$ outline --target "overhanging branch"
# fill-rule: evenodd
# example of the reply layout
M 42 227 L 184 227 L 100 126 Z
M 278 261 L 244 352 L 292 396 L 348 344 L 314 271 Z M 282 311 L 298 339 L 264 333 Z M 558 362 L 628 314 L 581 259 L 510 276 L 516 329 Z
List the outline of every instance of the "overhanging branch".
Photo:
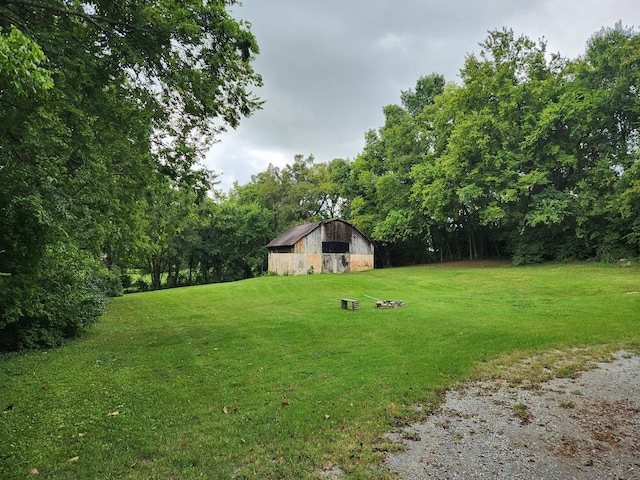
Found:
M 27 0 L 0 0 L 0 5 L 15 5 L 40 9 L 63 15 L 73 16 L 85 19 L 94 23 L 103 22 L 115 26 L 123 25 L 123 23 L 104 16 L 96 15 L 92 15 L 82 11 L 68 9 L 49 4 Z

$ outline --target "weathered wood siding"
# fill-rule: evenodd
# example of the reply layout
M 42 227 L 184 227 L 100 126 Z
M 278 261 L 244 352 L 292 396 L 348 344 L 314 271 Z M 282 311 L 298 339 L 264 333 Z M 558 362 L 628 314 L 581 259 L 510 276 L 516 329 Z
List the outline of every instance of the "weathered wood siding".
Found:
M 349 271 L 350 263 L 350 254 L 331 254 L 323 253 L 322 256 L 322 273 L 343 273 Z
M 331 220 L 323 223 L 300 239 L 291 248 L 290 253 L 286 253 L 280 248 L 273 248 L 269 250 L 268 257 L 269 270 L 280 275 L 294 275 L 307 274 L 312 266 L 314 273 L 333 273 L 356 272 L 374 268 L 374 246 L 363 234 L 349 223 L 339 220 Z M 338 247 L 338 249 L 326 249 L 325 252 L 339 251 L 341 253 L 323 253 L 323 245 L 327 242 L 333 243 L 327 247 Z
M 350 242 L 354 232 L 357 233 L 353 226 L 344 222 L 335 221 L 327 223 L 321 225 L 322 235 L 322 241 L 329 242 Z
M 299 241 L 296 245 L 301 244 L 301 249 L 299 253 L 313 254 L 317 254 L 322 253 L 322 241 L 323 241 L 321 228 L 317 228 Z M 295 251 L 298 253 L 298 250 Z
M 354 229 L 353 235 L 351 237 L 350 248 L 350 254 L 370 256 L 373 257 L 374 253 L 374 247 L 372 242 L 371 242 L 364 236 Z M 373 268 L 373 262 L 370 267 Z
M 322 254 L 287 253 L 279 253 L 269 252 L 268 259 L 269 271 L 275 272 L 279 275 L 294 275 L 307 274 L 312 266 L 314 273 L 320 273 L 322 270 Z
M 374 269 L 374 257 L 373 252 L 370 254 L 361 254 L 359 255 L 355 254 L 351 254 L 350 269 L 351 272 L 356 272 Z
M 373 255 L 340 254 L 326 254 L 322 254 L 322 273 L 336 273 L 355 272 L 373 269 L 374 268 L 373 259 Z
M 313 273 L 337 273 L 356 272 L 373 269 L 373 255 L 339 254 L 327 254 L 277 253 L 269 252 L 268 258 L 269 266 L 269 270 L 280 275 L 299 275 L 309 273 L 309 269 L 313 266 Z

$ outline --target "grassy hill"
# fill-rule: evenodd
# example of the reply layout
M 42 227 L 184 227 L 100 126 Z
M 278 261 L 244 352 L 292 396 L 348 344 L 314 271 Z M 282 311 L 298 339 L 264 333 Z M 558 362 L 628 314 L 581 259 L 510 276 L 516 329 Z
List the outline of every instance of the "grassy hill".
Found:
M 31 474 L 59 478 L 314 478 L 324 469 L 340 467 L 348 478 L 385 478 L 384 454 L 400 447 L 381 435 L 408 421 L 418 418 L 438 403 L 438 392 L 473 376 L 488 375 L 495 364 L 553 350 L 585 346 L 584 355 L 599 355 L 621 347 L 640 349 L 640 269 L 586 264 L 546 265 L 518 268 L 502 264 L 479 268 L 433 266 L 378 270 L 356 274 L 258 278 L 239 282 L 129 295 L 115 300 L 100 324 L 81 339 L 55 350 L 0 357 L 0 479 L 25 478 Z M 406 307 L 381 311 L 367 295 L 381 299 L 404 300 Z M 360 299 L 359 313 L 340 309 L 340 298 Z

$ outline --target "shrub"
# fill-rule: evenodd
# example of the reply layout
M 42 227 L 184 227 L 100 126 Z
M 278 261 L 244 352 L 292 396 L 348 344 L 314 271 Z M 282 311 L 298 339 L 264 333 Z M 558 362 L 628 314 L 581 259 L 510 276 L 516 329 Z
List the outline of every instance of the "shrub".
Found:
M 102 285 L 104 289 L 105 293 L 108 297 L 118 297 L 123 295 L 123 284 L 121 279 L 122 277 L 120 269 L 116 266 L 113 266 L 108 269 L 102 269 L 100 273 L 101 277 Z
M 120 281 L 122 286 L 125 290 L 130 288 L 132 285 L 132 276 L 129 274 L 122 271 L 120 277 Z
M 545 252 L 543 242 L 540 240 L 531 240 L 522 238 L 514 244 L 513 261 L 514 265 L 521 265 L 541 263 L 544 259 Z
M 76 336 L 96 321 L 106 308 L 105 286 L 99 264 L 77 249 L 67 244 L 57 244 L 48 248 L 34 270 L 0 278 L 0 350 L 13 350 L 27 348 L 49 347 L 59 345 L 65 340 Z
M 142 292 L 148 291 L 150 288 L 150 283 L 146 281 L 142 278 L 138 278 L 133 284 L 137 291 Z

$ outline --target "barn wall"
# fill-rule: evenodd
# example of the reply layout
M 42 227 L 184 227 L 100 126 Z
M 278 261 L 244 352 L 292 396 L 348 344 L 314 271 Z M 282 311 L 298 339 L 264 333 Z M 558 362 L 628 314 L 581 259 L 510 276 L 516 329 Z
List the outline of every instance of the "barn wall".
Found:
M 351 254 L 350 257 L 350 272 L 356 272 L 374 269 L 374 257 L 373 253 L 369 254 Z
M 292 275 L 307 274 L 312 266 L 314 273 L 333 273 L 356 272 L 374 268 L 374 248 L 372 243 L 350 224 L 341 221 L 325 222 L 301 239 L 293 246 L 290 253 L 276 253 L 270 249 L 268 256 L 269 271 L 282 275 Z M 322 253 L 322 242 L 342 242 L 349 243 L 349 253 Z
M 350 253 L 358 255 L 374 255 L 374 248 L 372 242 L 365 238 L 361 233 L 354 229 L 351 238 Z
M 373 255 L 341 254 L 326 254 L 322 254 L 322 273 L 337 273 L 356 272 L 373 269 L 374 267 L 374 260 Z
M 268 268 L 270 272 L 273 272 L 279 275 L 288 275 L 293 274 L 294 268 L 294 258 L 295 254 L 289 253 L 277 253 L 269 250 L 268 255 Z
M 322 270 L 322 254 L 281 253 L 270 252 L 268 254 L 268 265 L 269 271 L 273 272 L 279 275 L 294 275 L 307 274 L 312 266 L 314 273 L 320 273 Z
M 322 232 L 321 228 L 317 228 L 304 237 L 302 240 L 306 241 L 305 246 L 305 253 L 310 254 L 322 254 L 322 245 L 323 239 Z
M 323 241 L 336 242 L 350 242 L 351 237 L 354 230 L 352 226 L 346 223 L 339 221 L 333 221 L 321 225 L 322 233 L 322 237 Z
M 322 256 L 322 273 L 343 273 L 349 271 L 350 265 L 350 254 L 328 253 L 323 253 Z
M 299 254 L 304 254 L 306 249 L 306 237 L 301 239 L 293 245 L 292 252 L 292 253 Z
M 308 273 L 309 269 L 313 267 L 314 274 L 320 272 L 322 268 L 322 253 L 313 253 L 305 255 L 305 267 L 303 271 L 299 273 Z
M 341 254 L 311 254 L 279 253 L 269 252 L 268 259 L 269 271 L 273 272 L 279 275 L 294 275 L 307 274 L 312 265 L 314 273 L 337 273 L 356 272 L 373 269 L 374 267 L 374 260 L 373 255 Z

